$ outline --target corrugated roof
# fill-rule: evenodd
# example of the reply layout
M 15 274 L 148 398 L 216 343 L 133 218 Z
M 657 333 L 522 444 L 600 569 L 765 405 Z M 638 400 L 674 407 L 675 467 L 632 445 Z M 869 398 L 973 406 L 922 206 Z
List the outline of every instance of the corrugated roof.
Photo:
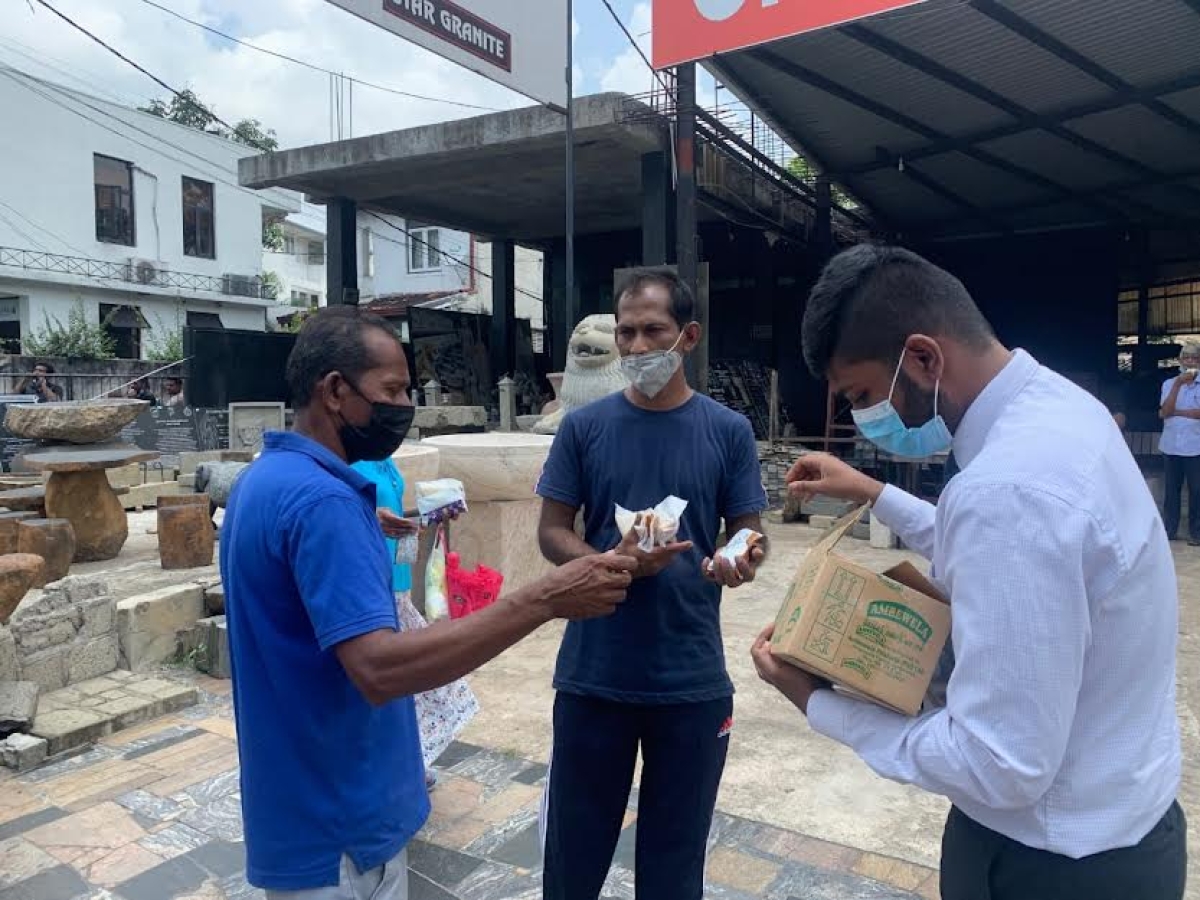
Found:
M 928 0 L 923 4 L 847 25 L 715 57 L 707 65 L 790 142 L 897 229 L 933 237 L 1098 224 L 1200 224 L 1200 16 L 1198 0 Z

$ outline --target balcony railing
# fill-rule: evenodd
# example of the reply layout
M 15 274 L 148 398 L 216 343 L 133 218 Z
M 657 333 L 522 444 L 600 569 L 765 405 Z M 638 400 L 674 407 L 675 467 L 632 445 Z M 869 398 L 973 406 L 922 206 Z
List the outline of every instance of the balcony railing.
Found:
M 0 246 L 0 267 L 5 267 L 78 276 L 99 281 L 123 282 L 141 286 L 160 287 L 269 300 L 276 300 L 277 285 L 263 280 L 261 276 L 224 275 L 220 276 L 204 275 L 182 272 L 145 264 L 93 259 L 40 251 Z

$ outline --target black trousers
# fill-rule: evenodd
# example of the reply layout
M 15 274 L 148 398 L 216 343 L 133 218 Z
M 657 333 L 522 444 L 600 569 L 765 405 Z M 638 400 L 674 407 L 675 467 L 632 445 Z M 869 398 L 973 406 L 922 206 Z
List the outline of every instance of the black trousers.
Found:
M 1163 454 L 1165 477 L 1163 519 L 1168 536 L 1174 539 L 1179 535 L 1181 515 L 1181 492 L 1186 484 L 1188 495 L 1188 530 L 1187 537 L 1191 540 L 1200 540 L 1200 456 L 1190 457 Z
M 643 763 L 638 799 L 635 859 L 635 887 L 638 900 L 702 900 L 707 844 L 719 784 L 725 764 L 733 698 L 679 705 L 637 705 L 559 693 L 554 706 L 554 746 L 550 772 L 544 855 L 544 900 L 598 900 L 621 833 L 640 745 Z
M 1077 860 L 1026 846 L 982 826 L 955 808 L 951 810 L 942 840 L 941 893 L 943 900 L 1183 900 L 1186 877 L 1186 820 L 1177 802 L 1137 846 L 1104 852 Z

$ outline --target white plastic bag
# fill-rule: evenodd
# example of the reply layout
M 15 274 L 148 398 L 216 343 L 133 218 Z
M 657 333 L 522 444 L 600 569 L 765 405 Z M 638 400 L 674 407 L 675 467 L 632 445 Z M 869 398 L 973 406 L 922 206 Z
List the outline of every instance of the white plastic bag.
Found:
M 447 478 L 423 482 L 417 482 L 414 487 L 421 524 L 426 525 L 443 522 L 467 511 L 465 489 L 461 481 Z
M 431 548 L 425 571 L 425 617 L 430 622 L 449 617 L 449 606 L 446 573 L 446 550 L 444 529 L 440 526 L 436 532 L 434 542 Z

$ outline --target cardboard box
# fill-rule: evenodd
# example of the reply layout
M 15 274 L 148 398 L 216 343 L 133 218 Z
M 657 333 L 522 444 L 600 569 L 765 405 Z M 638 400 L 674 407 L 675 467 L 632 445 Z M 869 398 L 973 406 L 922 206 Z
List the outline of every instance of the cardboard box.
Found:
M 920 708 L 942 650 L 950 633 L 950 606 L 928 579 L 907 561 L 880 575 L 833 552 L 838 541 L 863 515 L 860 508 L 840 519 L 805 556 L 780 610 L 771 649 L 779 658 L 831 681 L 839 688 L 899 712 L 914 716 Z

